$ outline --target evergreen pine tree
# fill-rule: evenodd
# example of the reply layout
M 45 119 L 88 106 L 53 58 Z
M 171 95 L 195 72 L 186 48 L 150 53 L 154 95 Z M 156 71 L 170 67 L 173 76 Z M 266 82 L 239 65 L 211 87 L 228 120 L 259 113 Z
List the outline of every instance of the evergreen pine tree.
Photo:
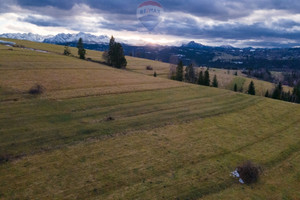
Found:
M 195 81 L 195 73 L 194 68 L 192 64 L 191 64 L 187 67 L 186 68 L 185 79 L 187 82 L 194 83 Z
M 85 59 L 86 50 L 84 48 L 83 42 L 82 38 L 80 38 L 77 44 L 78 52 L 78 56 L 79 54 L 80 59 Z
M 113 46 L 113 55 L 111 59 L 112 63 L 112 66 L 118 68 L 125 68 L 127 66 L 127 62 L 126 59 L 124 55 L 124 51 L 122 45 L 119 43 L 115 43 Z
M 283 92 L 283 98 L 281 98 L 285 101 L 291 102 L 292 98 L 291 92 L 289 91 L 287 92 Z
M 109 43 L 109 49 L 107 55 L 107 64 L 112 65 L 112 60 L 114 56 L 114 52 L 113 49 L 114 51 L 115 40 L 113 36 L 112 36 Z
M 106 53 L 105 56 L 107 64 L 117 68 L 125 68 L 127 65 L 127 61 L 125 57 L 123 48 L 121 44 L 120 43 L 116 43 L 114 37 L 112 36 L 110 40 L 109 47 L 109 49 L 106 56 Z
M 297 85 L 294 87 L 293 94 L 293 102 L 298 103 L 300 103 L 300 80 Z
M 237 84 L 235 82 L 234 87 L 234 91 L 237 92 Z
M 204 79 L 203 84 L 206 86 L 210 86 L 210 79 L 209 72 L 210 71 L 206 70 L 204 75 Z
M 217 76 L 215 74 L 214 76 L 212 86 L 217 88 L 218 86 Z
M 251 81 L 248 88 L 248 94 L 253 95 L 255 95 L 256 91 L 255 93 L 255 88 L 254 83 L 255 82 Z
M 183 62 L 181 61 L 179 61 L 176 71 L 176 80 L 179 81 L 183 81 Z
M 267 90 L 265 94 L 265 97 L 269 97 L 269 91 Z
M 282 95 L 283 89 L 282 84 L 280 81 L 279 83 L 276 87 L 272 95 L 273 100 L 274 99 L 278 99 L 278 100 L 282 99 Z
M 198 84 L 200 85 L 204 85 L 204 80 L 203 71 L 200 71 L 199 73 Z

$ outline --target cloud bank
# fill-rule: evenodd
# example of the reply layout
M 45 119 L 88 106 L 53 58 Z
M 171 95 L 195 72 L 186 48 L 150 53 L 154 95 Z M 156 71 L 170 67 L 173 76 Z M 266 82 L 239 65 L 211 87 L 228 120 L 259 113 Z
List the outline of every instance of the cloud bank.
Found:
M 183 40 L 193 40 L 210 45 L 220 45 L 229 44 L 237 46 L 247 46 L 251 45 L 260 47 L 300 46 L 300 1 L 296 0 L 204 0 L 197 1 L 195 0 L 163 0 L 159 1 L 165 10 L 162 22 L 151 32 L 147 31 L 140 22 L 136 19 L 136 10 L 138 5 L 144 1 L 132 0 L 113 0 L 109 1 L 105 0 L 70 0 L 66 1 L 52 0 L 12 0 L 10 1 L 0 0 L 0 32 L 31 32 L 42 33 L 75 32 L 79 31 L 102 34 L 112 34 L 122 36 L 128 39 L 132 38 L 147 38 L 155 40 L 163 38 L 167 42 L 173 43 Z

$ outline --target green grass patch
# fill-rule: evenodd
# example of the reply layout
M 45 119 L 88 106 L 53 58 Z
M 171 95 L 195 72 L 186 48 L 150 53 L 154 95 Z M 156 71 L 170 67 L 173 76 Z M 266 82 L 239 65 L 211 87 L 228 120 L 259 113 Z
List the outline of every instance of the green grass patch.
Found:
M 298 105 L 256 96 L 251 96 L 226 90 L 187 84 L 143 75 L 144 65 L 151 62 L 144 63 L 144 59 L 130 59 L 132 72 L 118 70 L 77 59 L 60 55 L 64 47 L 59 46 L 21 41 L 22 44 L 46 50 L 51 53 L 43 54 L 18 48 L 12 51 L 2 48 L 0 52 L 0 111 L 0 199 L 7 199 L 235 199 L 299 199 L 300 150 L 300 109 Z M 229 173 L 246 160 L 250 160 L 262 166 L 264 171 L 258 183 L 250 186 L 241 185 Z M 33 97 L 27 96 L 26 91 L 39 81 L 47 88 L 45 94 Z M 250 79 L 235 77 L 232 83 L 237 83 L 239 88 L 246 87 Z M 257 81 L 257 92 L 261 94 L 266 83 Z M 223 80 L 231 76 L 218 69 L 217 72 Z M 153 67 L 159 69 L 166 69 L 157 62 Z M 99 57 L 98 52 L 91 52 L 91 56 Z

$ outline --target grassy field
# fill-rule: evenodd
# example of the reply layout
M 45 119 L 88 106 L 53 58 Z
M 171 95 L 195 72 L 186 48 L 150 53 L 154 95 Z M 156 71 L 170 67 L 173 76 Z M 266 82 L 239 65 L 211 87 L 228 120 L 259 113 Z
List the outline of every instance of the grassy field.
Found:
M 246 77 L 238 70 L 230 70 L 210 68 L 209 70 L 212 81 L 214 75 L 216 75 L 219 83 L 219 88 L 233 90 L 234 83 L 241 84 L 241 79 L 244 83 L 241 87 L 243 93 L 247 93 L 248 87 L 251 81 L 253 81 L 255 85 L 256 89 L 256 94 L 259 96 L 264 96 L 267 90 L 270 92 L 275 88 L 274 84 L 268 82 L 255 79 L 251 79 Z M 170 68 L 170 64 L 157 61 L 149 60 L 140 58 L 132 57 L 127 56 L 128 65 L 127 67 L 128 71 L 134 72 L 151 76 L 156 72 L 158 77 L 164 78 L 168 78 Z M 15 42 L 20 45 L 31 48 L 36 49 L 47 51 L 61 55 L 64 50 L 64 46 L 54 45 L 41 43 L 37 43 L 28 41 L 23 41 L 11 39 L 2 39 L 8 41 Z M 97 51 L 87 50 L 87 58 L 90 58 L 96 61 L 103 61 L 102 56 L 102 52 Z M 77 48 L 70 47 L 71 54 L 77 57 Z M 293 88 L 288 87 L 284 86 L 284 91 L 292 91 Z M 203 71 L 207 69 L 203 67 L 196 69 L 197 73 L 201 70 Z M 146 70 L 146 66 L 151 66 L 154 70 Z M 276 73 L 272 73 L 277 77 L 278 76 Z M 238 76 L 234 76 L 237 71 Z
M 130 60 L 133 72 L 113 69 L 103 65 L 57 54 L 61 47 L 52 45 L 29 43 L 50 53 L 42 53 L 30 50 L 0 46 L 0 158 L 6 158 L 10 161 L 0 163 L 0 199 L 299 199 L 300 192 L 300 106 L 257 96 L 251 96 L 226 90 L 187 84 L 145 75 L 139 66 L 148 65 L 141 60 Z M 239 184 L 237 180 L 229 175 L 237 165 L 249 159 L 263 167 L 263 173 L 258 183 L 250 186 Z M 46 92 L 39 96 L 33 96 L 26 93 L 35 82 L 46 86 Z M 243 86 L 248 82 L 232 78 Z
M 17 94 L 21 94 L 27 91 L 36 83 L 41 84 L 47 89 L 47 93 L 43 96 L 47 98 L 64 98 L 95 95 L 113 93 L 159 89 L 175 87 L 183 84 L 175 82 L 171 82 L 165 79 L 146 76 L 142 76 L 136 73 L 131 73 L 125 70 L 121 71 L 96 63 L 84 61 L 74 58 L 51 53 L 42 53 L 30 50 L 18 48 L 13 48 L 1 45 L 0 50 L 1 55 L 0 60 L 0 84 L 2 88 L 13 91 Z M 56 49 L 49 45 L 49 48 L 40 48 L 44 50 Z M 30 48 L 36 48 L 34 45 Z

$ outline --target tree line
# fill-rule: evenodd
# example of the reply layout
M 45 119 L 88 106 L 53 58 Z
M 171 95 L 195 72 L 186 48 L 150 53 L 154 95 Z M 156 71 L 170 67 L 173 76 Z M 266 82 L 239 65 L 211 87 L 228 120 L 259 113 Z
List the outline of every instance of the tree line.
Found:
M 210 78 L 209 69 L 208 69 L 203 73 L 202 69 L 199 73 L 198 78 L 197 78 L 194 66 L 191 64 L 184 69 L 183 62 L 181 61 L 179 61 L 175 71 L 171 71 L 175 69 L 171 69 L 170 68 L 171 72 L 170 78 L 174 80 L 180 81 L 184 81 L 190 83 L 202 85 L 207 86 L 218 87 L 218 82 L 217 77 L 218 76 L 214 75 L 212 83 L 211 82 Z
M 109 48 L 107 51 L 103 52 L 102 57 L 104 60 L 105 64 L 117 68 L 126 68 L 127 64 L 127 61 L 125 57 L 123 48 L 121 44 L 116 42 L 115 43 L 115 38 L 112 36 L 110 40 L 109 47 Z M 85 59 L 86 55 L 86 51 L 84 47 L 83 39 L 81 38 L 80 38 L 77 43 L 78 55 L 80 59 Z M 66 44 L 63 54 L 68 56 L 71 55 L 71 52 L 68 46 Z
M 275 88 L 273 92 L 271 93 L 267 90 L 265 94 L 265 97 L 273 98 L 274 99 L 286 101 L 296 103 L 300 103 L 300 80 L 293 89 L 293 90 L 291 93 L 290 91 L 286 92 L 283 90 L 283 86 L 281 82 L 278 83 Z
M 193 65 L 194 64 L 191 64 L 184 69 L 183 62 L 179 61 L 177 65 L 176 70 L 175 68 L 171 66 L 170 71 L 170 78 L 174 80 L 181 81 L 207 86 L 218 87 L 218 82 L 217 77 L 215 74 L 212 81 L 210 79 L 209 69 L 207 68 L 203 73 L 202 69 L 198 74 L 198 78 L 196 75 L 195 69 Z M 288 91 L 288 92 L 283 91 L 282 83 L 280 82 L 275 88 L 273 92 L 266 91 L 265 97 L 286 101 L 298 103 L 300 103 L 300 80 L 299 83 L 294 87 L 293 92 Z M 247 94 L 251 95 L 255 95 L 256 93 L 255 85 L 253 81 L 251 81 L 248 87 Z M 236 92 L 238 92 L 238 88 L 236 83 L 233 89 Z

